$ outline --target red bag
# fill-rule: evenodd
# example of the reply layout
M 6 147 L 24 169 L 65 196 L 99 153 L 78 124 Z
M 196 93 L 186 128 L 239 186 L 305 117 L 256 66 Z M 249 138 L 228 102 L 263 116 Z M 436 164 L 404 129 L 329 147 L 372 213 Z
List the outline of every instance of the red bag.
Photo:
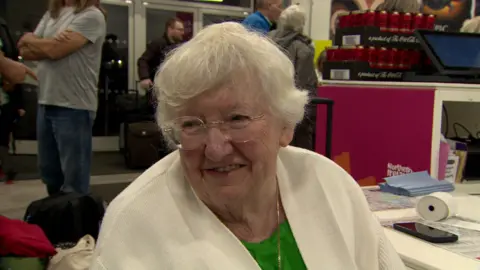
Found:
M 44 232 L 39 226 L 30 224 L 20 220 L 12 220 L 0 215 L 0 256 L 17 256 L 22 257 L 45 258 L 50 257 L 56 254 L 56 250 L 47 238 Z

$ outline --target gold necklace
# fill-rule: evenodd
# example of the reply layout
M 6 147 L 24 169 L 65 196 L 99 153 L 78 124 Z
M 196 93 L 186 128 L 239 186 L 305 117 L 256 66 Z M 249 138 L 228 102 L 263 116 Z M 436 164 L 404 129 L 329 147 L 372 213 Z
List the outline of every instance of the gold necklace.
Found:
M 277 184 L 277 206 L 276 204 L 277 212 L 277 252 L 278 258 L 277 256 L 278 262 L 278 269 L 281 270 L 281 245 L 280 240 L 281 242 L 280 231 L 280 205 L 279 198 L 280 194 L 279 193 L 279 188 Z

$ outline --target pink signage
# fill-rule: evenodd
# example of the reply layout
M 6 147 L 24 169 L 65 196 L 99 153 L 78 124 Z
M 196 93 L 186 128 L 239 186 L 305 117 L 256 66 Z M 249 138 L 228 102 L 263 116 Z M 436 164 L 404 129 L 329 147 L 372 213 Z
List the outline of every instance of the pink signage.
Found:
M 434 96 L 434 89 L 412 89 L 385 87 L 381 88 L 370 87 L 323 86 L 319 88 L 318 96 L 333 99 L 335 103 L 333 111 L 332 159 L 344 168 L 362 185 L 368 185 L 383 182 L 384 177 L 426 170 L 430 170 L 430 163 L 432 132 Z M 317 121 L 317 152 L 323 153 L 325 144 L 325 134 L 323 130 L 326 123 L 326 108 L 319 106 Z

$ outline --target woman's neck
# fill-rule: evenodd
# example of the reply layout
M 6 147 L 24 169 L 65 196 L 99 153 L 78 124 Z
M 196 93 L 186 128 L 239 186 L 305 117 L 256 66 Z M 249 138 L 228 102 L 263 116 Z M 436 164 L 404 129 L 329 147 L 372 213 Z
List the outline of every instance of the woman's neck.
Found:
M 230 229 L 235 236 L 241 240 L 249 242 L 260 242 L 270 237 L 277 228 L 279 223 L 283 222 L 285 220 L 285 216 L 277 190 L 275 192 L 267 196 L 258 197 L 257 199 L 253 198 L 249 198 L 240 202 L 225 204 L 219 207 L 217 206 L 210 207 L 213 211 L 226 227 Z

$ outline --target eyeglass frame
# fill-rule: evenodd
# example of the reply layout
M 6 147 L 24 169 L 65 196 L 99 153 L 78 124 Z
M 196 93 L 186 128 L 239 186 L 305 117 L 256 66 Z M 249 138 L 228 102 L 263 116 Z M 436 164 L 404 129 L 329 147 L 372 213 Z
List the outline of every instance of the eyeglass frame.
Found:
M 173 137 L 167 134 L 170 131 L 175 131 L 174 125 L 175 121 L 182 118 L 189 117 L 199 120 L 201 124 L 202 129 L 201 133 L 206 136 L 208 129 L 216 126 L 220 126 L 219 129 L 222 130 L 240 130 L 245 128 L 249 126 L 252 122 L 260 120 L 265 117 L 265 114 L 261 114 L 253 117 L 244 115 L 249 118 L 248 123 L 244 126 L 240 128 L 233 128 L 229 126 L 225 129 L 225 123 L 231 120 L 219 120 L 207 122 L 198 117 L 194 116 L 185 116 L 179 117 L 171 121 L 167 124 L 162 127 L 162 131 L 168 135 L 166 136 Z M 233 141 L 231 137 L 228 137 L 230 141 L 238 143 L 245 143 L 252 140 L 238 141 Z M 181 149 L 183 148 L 181 142 L 176 145 Z M 202 142 L 197 148 L 206 143 Z M 170 138 L 176 141 L 178 140 L 174 138 Z M 190 149 L 184 149 L 187 150 L 192 150 Z M 179 130 L 182 131 L 182 129 Z

